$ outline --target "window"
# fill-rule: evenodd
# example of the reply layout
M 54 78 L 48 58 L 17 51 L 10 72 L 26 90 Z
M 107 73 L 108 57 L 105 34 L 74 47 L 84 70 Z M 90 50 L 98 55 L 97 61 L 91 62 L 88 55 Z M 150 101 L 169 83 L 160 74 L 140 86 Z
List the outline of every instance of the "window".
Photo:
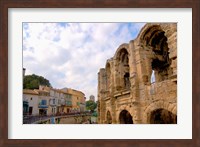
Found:
M 71 99 L 71 95 L 70 94 L 66 94 L 66 98 Z
M 155 75 L 154 70 L 152 70 L 151 81 L 151 83 L 155 83 Z
M 72 106 L 72 102 L 70 101 L 66 101 L 66 105 L 68 106 Z
M 45 100 L 41 100 L 40 105 L 47 105 L 47 101 Z
M 117 54 L 115 64 L 116 64 L 117 72 L 118 70 L 116 77 L 116 81 L 119 81 L 116 84 L 117 90 L 124 89 L 130 89 L 131 84 L 130 81 L 130 76 L 129 69 L 130 71 L 129 62 L 129 54 L 127 49 L 126 48 L 122 48 Z

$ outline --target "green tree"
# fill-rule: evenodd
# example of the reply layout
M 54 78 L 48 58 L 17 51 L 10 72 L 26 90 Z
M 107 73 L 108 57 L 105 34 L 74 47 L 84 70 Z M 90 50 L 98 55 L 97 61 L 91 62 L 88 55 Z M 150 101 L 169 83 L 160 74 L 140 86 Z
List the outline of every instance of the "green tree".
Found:
M 23 80 L 23 89 L 39 89 L 39 85 L 45 85 L 51 87 L 52 87 L 49 81 L 50 80 L 45 79 L 44 77 L 33 74 L 31 75 L 26 75 Z
M 97 106 L 97 103 L 94 102 L 90 100 L 88 101 L 86 101 L 86 109 L 91 111 L 93 113 Z

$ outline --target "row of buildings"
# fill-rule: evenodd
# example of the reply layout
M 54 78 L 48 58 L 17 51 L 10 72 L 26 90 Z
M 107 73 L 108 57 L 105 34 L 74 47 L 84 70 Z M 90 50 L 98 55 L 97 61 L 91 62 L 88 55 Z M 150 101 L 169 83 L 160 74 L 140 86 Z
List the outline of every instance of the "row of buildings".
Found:
M 23 114 L 26 115 L 30 115 L 34 116 L 41 115 L 59 115 L 63 114 L 72 113 L 82 112 L 86 111 L 85 98 L 86 100 L 85 95 L 83 92 L 76 90 L 68 88 L 59 89 L 55 89 L 50 87 L 40 85 L 38 89 L 31 90 L 29 89 L 23 89 Z

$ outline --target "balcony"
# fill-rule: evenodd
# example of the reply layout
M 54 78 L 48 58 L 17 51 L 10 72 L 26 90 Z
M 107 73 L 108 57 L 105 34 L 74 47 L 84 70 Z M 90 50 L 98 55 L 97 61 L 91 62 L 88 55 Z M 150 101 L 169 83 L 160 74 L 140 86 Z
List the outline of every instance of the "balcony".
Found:
M 38 108 L 48 108 L 48 105 L 38 105 Z
M 41 100 L 38 105 L 38 108 L 48 108 L 47 101 L 48 100 Z
M 66 101 L 66 106 L 72 106 L 72 102 L 70 101 Z

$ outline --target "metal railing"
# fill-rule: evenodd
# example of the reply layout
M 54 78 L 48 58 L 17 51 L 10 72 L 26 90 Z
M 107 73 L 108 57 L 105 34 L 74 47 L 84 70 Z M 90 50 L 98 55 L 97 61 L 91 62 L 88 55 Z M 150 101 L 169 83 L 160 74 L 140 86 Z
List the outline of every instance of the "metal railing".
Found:
M 87 116 L 85 115 L 90 116 L 93 114 L 89 112 L 74 112 L 72 113 L 66 113 L 60 114 L 62 113 L 53 115 L 48 115 L 44 116 L 40 115 L 32 116 L 34 115 L 24 115 L 23 118 L 23 124 L 32 124 L 39 121 L 46 120 L 50 119 L 52 116 L 57 118 L 68 117 L 83 116 Z

